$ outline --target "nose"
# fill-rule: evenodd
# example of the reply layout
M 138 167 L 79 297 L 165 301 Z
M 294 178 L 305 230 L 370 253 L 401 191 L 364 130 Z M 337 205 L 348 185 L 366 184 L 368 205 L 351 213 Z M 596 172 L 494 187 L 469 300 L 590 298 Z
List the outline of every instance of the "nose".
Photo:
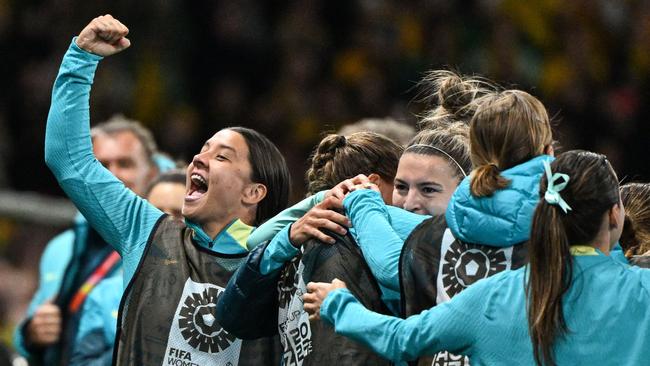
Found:
M 199 153 L 195 155 L 194 156 L 192 160 L 192 165 L 199 168 L 207 168 L 207 166 L 208 166 L 206 153 Z
M 404 204 L 404 209 L 411 212 L 415 212 L 421 210 L 421 203 L 417 196 L 417 191 L 416 193 L 414 189 L 410 189 L 405 199 Z

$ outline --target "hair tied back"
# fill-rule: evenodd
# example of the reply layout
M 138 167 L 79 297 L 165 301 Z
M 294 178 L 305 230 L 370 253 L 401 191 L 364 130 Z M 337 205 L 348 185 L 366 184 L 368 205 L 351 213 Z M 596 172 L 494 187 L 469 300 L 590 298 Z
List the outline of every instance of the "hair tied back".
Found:
M 559 206 L 563 210 L 565 214 L 572 209 L 561 196 L 560 193 L 568 184 L 570 178 L 567 174 L 559 173 L 554 173 L 553 175 L 548 159 L 543 162 L 548 183 L 547 184 L 547 188 L 544 197 L 545 201 L 549 204 Z M 559 179 L 564 181 L 562 183 L 558 183 Z

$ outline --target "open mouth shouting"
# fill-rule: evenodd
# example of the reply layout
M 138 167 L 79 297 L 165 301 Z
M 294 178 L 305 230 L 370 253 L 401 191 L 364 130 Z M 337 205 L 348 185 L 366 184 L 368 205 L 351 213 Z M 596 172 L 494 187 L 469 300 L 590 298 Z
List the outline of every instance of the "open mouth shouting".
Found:
M 206 178 L 200 174 L 195 172 L 191 174 L 190 179 L 190 186 L 185 199 L 186 202 L 193 202 L 199 199 L 204 196 L 208 189 L 208 183 Z

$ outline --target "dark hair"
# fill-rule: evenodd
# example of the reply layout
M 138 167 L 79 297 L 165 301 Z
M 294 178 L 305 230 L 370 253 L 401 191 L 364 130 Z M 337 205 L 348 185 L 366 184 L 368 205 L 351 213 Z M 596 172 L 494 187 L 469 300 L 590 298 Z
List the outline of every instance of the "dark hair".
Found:
M 116 114 L 106 121 L 99 123 L 91 129 L 91 135 L 93 138 L 100 134 L 113 135 L 126 132 L 132 133 L 139 141 L 143 148 L 145 156 L 150 165 L 157 167 L 154 160 L 154 155 L 159 152 L 151 131 L 144 127 L 140 122 L 126 118 L 123 114 Z
M 561 198 L 572 208 L 567 214 L 557 205 L 550 204 L 544 199 L 548 184 L 546 174 L 541 180 L 539 190 L 540 200 L 534 214 L 529 244 L 530 269 L 526 285 L 528 326 L 533 348 L 535 361 L 539 365 L 553 365 L 555 360 L 552 348 L 555 340 L 568 332 L 562 306 L 562 298 L 571 285 L 573 259 L 570 252 L 570 245 L 590 243 L 596 236 L 601 226 L 603 214 L 619 203 L 619 189 L 616 175 L 605 156 L 591 152 L 574 150 L 562 154 L 550 165 L 553 173 L 563 173 L 569 176 L 568 184 L 560 193 Z
M 239 133 L 246 141 L 249 151 L 248 159 L 251 166 L 252 172 L 251 181 L 265 185 L 267 189 L 266 197 L 258 204 L 255 220 L 253 225 L 258 226 L 268 219 L 274 216 L 282 210 L 287 207 L 290 193 L 290 177 L 288 168 L 285 160 L 283 156 L 276 146 L 266 137 L 257 131 L 243 127 L 230 127 L 226 129 Z
M 545 108 L 539 100 L 526 92 L 519 90 L 507 90 L 497 93 L 487 94 L 476 101 L 478 107 L 470 123 L 470 135 L 471 157 L 474 170 L 471 175 L 470 190 L 473 195 L 479 197 L 492 195 L 496 190 L 505 188 L 509 185 L 510 181 L 501 175 L 500 171 L 508 169 L 543 154 L 545 147 L 552 144 L 552 134 L 549 119 Z
M 308 186 L 308 194 L 313 194 L 331 188 L 343 180 L 351 178 L 361 174 L 377 174 L 387 182 L 393 182 L 403 148 L 388 138 L 372 132 L 356 132 L 347 137 L 334 134 L 327 135 L 318 145 L 311 158 L 312 163 L 306 174 Z
M 430 155 L 439 156 L 448 161 L 454 175 L 458 180 L 462 180 L 471 170 L 472 166 L 471 163 L 469 141 L 469 126 L 463 123 L 457 122 L 446 126 L 428 130 L 422 130 L 413 138 L 404 152 L 404 154 L 411 153 L 423 155 Z
M 174 169 L 159 174 L 154 180 L 150 183 L 145 192 L 144 197 L 148 197 L 155 186 L 162 183 L 173 183 L 180 184 L 184 186 L 186 185 L 186 173 L 182 170 L 178 169 Z
M 620 240 L 620 244 L 624 250 L 627 257 L 642 255 L 650 250 L 650 184 L 646 183 L 628 183 L 620 187 L 621 199 L 626 212 L 623 230 Z
M 475 100 L 480 97 L 498 91 L 498 86 L 487 79 L 476 77 L 465 76 L 450 70 L 434 70 L 427 73 L 419 83 L 421 90 L 420 95 L 424 95 L 424 100 L 435 106 L 424 113 L 417 124 L 420 129 L 432 129 L 459 122 L 468 124 L 475 112 L 477 107 Z

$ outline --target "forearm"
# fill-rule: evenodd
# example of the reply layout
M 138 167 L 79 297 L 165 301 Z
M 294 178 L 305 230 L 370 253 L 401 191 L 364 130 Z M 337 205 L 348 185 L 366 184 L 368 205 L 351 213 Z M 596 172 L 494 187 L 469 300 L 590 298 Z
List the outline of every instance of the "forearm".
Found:
M 425 220 L 432 217 L 429 215 L 422 215 L 410 212 L 398 207 L 386 205 L 386 209 L 390 218 L 391 227 L 401 240 L 405 241 L 416 227 Z
M 367 309 L 346 289 L 339 289 L 330 292 L 323 302 L 320 311 L 321 318 L 334 326 L 336 332 L 360 342 L 372 349 L 380 355 L 396 362 L 408 361 L 424 355 L 432 355 L 444 350 L 461 354 L 470 351 L 476 336 L 486 325 L 481 322 L 484 306 L 478 305 L 485 296 L 480 290 L 445 303 L 404 319 L 375 313 Z
M 47 123 L 45 145 L 45 160 L 65 192 L 93 227 L 124 257 L 132 254 L 140 255 L 152 228 L 162 213 L 129 190 L 95 159 L 92 148 L 89 124 L 89 95 L 96 67 L 101 57 L 92 54 L 80 49 L 73 41 L 64 58 L 52 94 L 52 102 Z
M 303 216 L 312 208 L 323 200 L 326 191 L 322 191 L 303 200 L 284 210 L 277 215 L 270 219 L 252 232 L 247 241 L 247 246 L 249 251 L 266 241 L 271 240 L 284 228 L 297 220 Z
M 278 233 L 266 247 L 261 257 L 259 265 L 259 270 L 261 274 L 266 275 L 279 269 L 292 259 L 299 253 L 299 249 L 293 246 L 289 237 L 291 226 L 289 225 Z
M 423 349 L 413 342 L 417 338 L 418 328 L 412 326 L 413 321 L 407 322 L 403 319 L 375 313 L 367 309 L 347 290 L 337 290 L 330 293 L 322 304 L 320 315 L 324 321 L 334 326 L 336 332 L 361 343 L 368 347 L 381 356 L 396 362 L 412 360 L 420 356 Z
M 344 203 L 347 215 L 351 218 L 353 228 L 352 232 L 374 276 L 382 286 L 393 291 L 399 291 L 399 283 L 398 272 L 399 258 L 404 241 L 393 228 L 386 206 L 377 192 L 366 190 L 353 192 L 345 198 Z

